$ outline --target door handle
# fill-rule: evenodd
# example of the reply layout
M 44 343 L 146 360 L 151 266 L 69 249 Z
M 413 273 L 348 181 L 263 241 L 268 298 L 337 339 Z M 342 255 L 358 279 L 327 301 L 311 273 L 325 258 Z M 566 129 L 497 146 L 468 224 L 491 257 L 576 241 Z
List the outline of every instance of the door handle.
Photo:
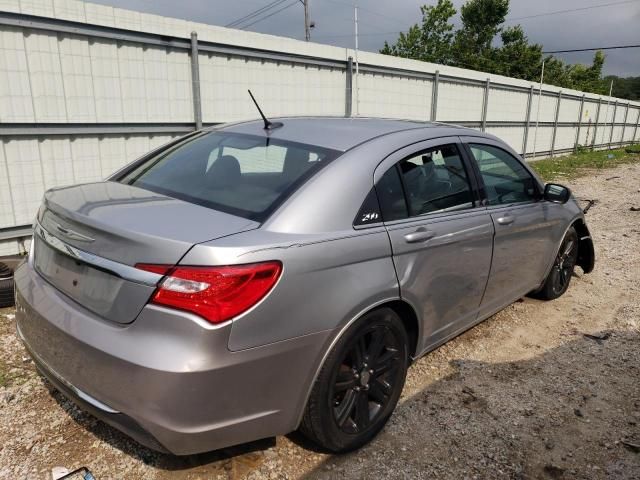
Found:
M 436 236 L 435 232 L 428 230 L 420 226 L 415 232 L 404 235 L 404 237 L 407 243 L 417 243 L 424 242 Z
M 499 225 L 508 225 L 512 224 L 515 220 L 515 217 L 509 214 L 506 214 L 496 219 Z

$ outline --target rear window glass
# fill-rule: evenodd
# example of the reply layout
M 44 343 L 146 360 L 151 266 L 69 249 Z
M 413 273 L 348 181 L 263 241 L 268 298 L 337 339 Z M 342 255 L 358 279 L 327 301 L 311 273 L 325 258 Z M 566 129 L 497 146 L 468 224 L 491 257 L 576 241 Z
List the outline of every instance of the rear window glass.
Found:
M 215 132 L 210 132 L 173 148 L 136 166 L 119 178 L 121 182 L 260 222 L 264 221 L 280 204 L 309 178 L 340 153 L 320 147 L 250 135 Z

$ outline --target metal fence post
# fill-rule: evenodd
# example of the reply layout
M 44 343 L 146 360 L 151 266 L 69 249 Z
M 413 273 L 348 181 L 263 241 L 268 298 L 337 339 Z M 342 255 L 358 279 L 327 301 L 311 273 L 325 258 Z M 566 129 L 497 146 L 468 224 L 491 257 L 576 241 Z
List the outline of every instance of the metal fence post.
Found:
M 596 143 L 596 138 L 599 120 L 599 115 L 601 107 L 601 103 L 602 99 L 600 97 L 598 100 L 598 104 L 596 114 L 596 120 L 594 126 L 594 130 L 591 145 L 591 150 L 595 149 Z
M 635 128 L 634 129 L 634 133 L 633 137 L 632 142 L 635 143 L 638 129 L 640 125 L 640 109 L 639 109 Z
M 613 113 L 611 125 L 610 136 L 608 144 L 608 149 L 610 150 L 611 148 L 613 136 L 615 121 L 618 103 L 617 99 L 614 104 L 614 108 Z
M 624 118 L 622 132 L 620 140 L 620 145 L 621 147 L 624 143 L 624 139 L 626 127 L 627 120 L 629 108 L 630 104 L 628 102 L 626 106 Z
M 352 96 L 353 74 L 353 57 L 349 56 L 347 60 L 346 77 L 345 107 L 345 117 L 352 117 Z
M 525 122 L 525 126 L 523 138 L 522 154 L 523 158 L 526 158 L 527 148 L 528 135 L 530 126 L 530 117 L 532 105 L 533 93 L 534 89 L 533 85 L 531 85 L 528 98 Z
M 489 93 L 490 87 L 490 80 L 488 77 L 486 80 L 482 112 L 481 129 L 484 132 L 486 129 L 487 116 L 488 106 Z
M 202 127 L 202 114 L 201 97 L 199 73 L 198 46 L 197 34 L 194 30 L 191 34 L 191 65 L 192 87 L 193 99 L 194 119 L 196 130 L 200 130 Z
M 430 121 L 434 122 L 436 121 L 437 113 L 438 89 L 439 83 L 439 70 L 436 70 L 435 75 L 433 80 L 431 106 Z
M 579 113 L 577 129 L 575 142 L 574 145 L 574 153 L 577 153 L 578 149 L 579 142 L 582 122 L 583 113 L 584 109 L 585 95 L 583 94 L 581 99 Z
M 558 94 L 556 106 L 555 116 L 553 129 L 552 136 L 551 148 L 550 153 L 550 157 L 553 157 L 554 154 L 558 123 L 559 115 L 560 108 L 562 95 L 562 91 L 559 91 Z

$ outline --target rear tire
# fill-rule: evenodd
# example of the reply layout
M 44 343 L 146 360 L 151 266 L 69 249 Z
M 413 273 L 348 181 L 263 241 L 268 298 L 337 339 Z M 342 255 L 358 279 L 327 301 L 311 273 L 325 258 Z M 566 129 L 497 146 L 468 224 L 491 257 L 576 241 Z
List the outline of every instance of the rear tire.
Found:
M 15 304 L 14 289 L 14 284 L 13 271 L 9 267 L 2 263 L 0 263 L 0 308 L 10 307 Z
M 319 373 L 311 392 L 300 429 L 305 436 L 326 450 L 337 453 L 354 450 L 369 442 L 385 425 L 396 406 L 404 385 L 409 358 L 408 347 L 408 335 L 400 318 L 391 308 L 379 308 L 365 315 L 349 328 L 332 348 Z
M 557 298 L 564 294 L 568 288 L 574 271 L 578 256 L 578 245 L 579 241 L 577 233 L 574 227 L 570 227 L 565 236 L 554 260 L 553 266 L 540 290 L 532 294 L 533 297 L 544 300 L 552 300 Z

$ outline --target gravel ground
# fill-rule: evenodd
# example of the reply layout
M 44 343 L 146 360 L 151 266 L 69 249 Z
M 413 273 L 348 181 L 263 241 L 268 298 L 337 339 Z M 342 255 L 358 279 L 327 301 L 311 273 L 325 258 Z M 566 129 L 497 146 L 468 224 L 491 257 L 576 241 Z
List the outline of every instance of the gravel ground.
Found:
M 179 458 L 158 454 L 139 446 L 116 431 L 80 411 L 50 388 L 37 374 L 15 336 L 13 310 L 0 308 L 0 478 L 49 478 L 52 466 L 89 467 L 98 480 L 109 478 L 182 479 L 192 478 L 251 479 L 301 478 L 338 479 L 371 478 L 567 478 L 588 479 L 611 478 L 640 478 L 640 249 L 640 213 L 629 208 L 640 207 L 640 163 L 600 172 L 571 182 L 577 196 L 599 200 L 587 216 L 597 249 L 597 268 L 590 276 L 577 273 L 567 294 L 552 303 L 525 298 L 415 363 L 411 368 L 400 405 L 382 434 L 367 447 L 348 455 L 334 456 L 317 452 L 296 434 L 205 454 Z M 587 333 L 604 339 L 587 338 Z

